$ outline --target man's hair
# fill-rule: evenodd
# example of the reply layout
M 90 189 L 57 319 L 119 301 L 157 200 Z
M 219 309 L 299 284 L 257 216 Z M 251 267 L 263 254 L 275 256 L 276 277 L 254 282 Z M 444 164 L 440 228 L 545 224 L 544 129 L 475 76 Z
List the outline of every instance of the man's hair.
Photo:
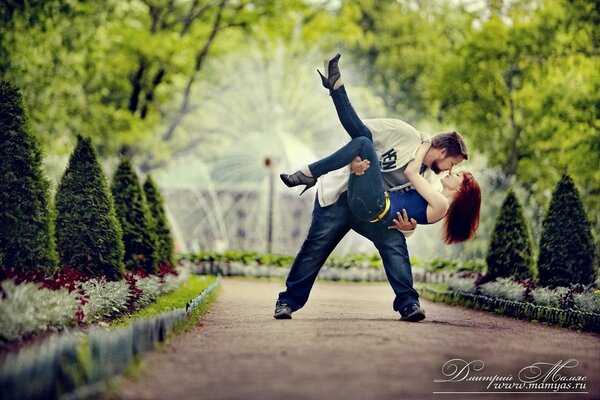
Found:
M 450 132 L 445 132 L 437 134 L 431 138 L 432 147 L 439 149 L 445 148 L 447 152 L 447 156 L 456 156 L 461 155 L 466 161 L 468 158 L 468 150 L 465 142 L 462 136 L 456 131 L 452 131 Z

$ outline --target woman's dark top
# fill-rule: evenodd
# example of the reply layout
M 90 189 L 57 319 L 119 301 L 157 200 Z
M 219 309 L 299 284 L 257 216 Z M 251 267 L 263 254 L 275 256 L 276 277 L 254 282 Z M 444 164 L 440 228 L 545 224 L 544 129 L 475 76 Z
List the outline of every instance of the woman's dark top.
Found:
M 390 227 L 394 223 L 391 221 L 397 217 L 397 212 L 402 213 L 402 209 L 405 209 L 409 218 L 414 218 L 418 224 L 430 224 L 427 220 L 427 212 L 426 214 L 428 203 L 416 190 L 412 189 L 404 192 L 398 191 L 388 193 L 391 201 L 390 210 L 384 218 Z

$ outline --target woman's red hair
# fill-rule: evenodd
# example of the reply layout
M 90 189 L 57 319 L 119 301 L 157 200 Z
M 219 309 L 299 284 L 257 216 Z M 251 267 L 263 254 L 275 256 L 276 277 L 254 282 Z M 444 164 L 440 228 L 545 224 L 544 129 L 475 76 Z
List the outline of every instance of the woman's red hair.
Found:
M 481 193 L 479 185 L 470 172 L 463 172 L 464 179 L 460 188 L 456 196 L 450 205 L 444 222 L 443 233 L 443 239 L 446 244 L 459 243 L 467 240 L 473 237 L 479 225 L 481 198 Z

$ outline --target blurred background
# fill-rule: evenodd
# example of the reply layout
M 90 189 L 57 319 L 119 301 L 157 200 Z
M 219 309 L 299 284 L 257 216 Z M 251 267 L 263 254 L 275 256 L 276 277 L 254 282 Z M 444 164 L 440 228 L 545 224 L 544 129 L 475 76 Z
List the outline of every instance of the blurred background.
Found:
M 333 106 L 315 71 L 325 57 L 342 52 L 341 70 L 353 104 L 362 118 L 391 117 L 402 119 L 430 134 L 455 128 L 467 139 L 472 157 L 460 167 L 473 171 L 483 188 L 482 223 L 476 239 L 462 245 L 444 246 L 437 226 L 419 227 L 409 242 L 410 254 L 420 258 L 460 256 L 464 260 L 484 258 L 499 207 L 508 189 L 513 187 L 524 207 L 534 243 L 538 243 L 545 211 L 560 175 L 568 171 L 580 191 L 596 240 L 600 227 L 600 2 L 581 0 L 405 0 L 351 0 L 345 1 L 291 0 L 109 0 L 103 1 L 7 0 L 0 7 L 0 78 L 20 87 L 29 112 L 32 131 L 43 145 L 45 170 L 56 188 L 79 133 L 92 138 L 107 174 L 111 177 L 122 153 L 130 155 L 140 175 L 152 174 L 162 191 L 179 250 L 244 250 L 295 255 L 308 231 L 315 189 L 298 198 L 299 190 L 286 188 L 276 175 L 292 171 L 342 146 L 345 136 Z M 339 254 L 375 251 L 369 241 L 350 234 L 335 251 Z

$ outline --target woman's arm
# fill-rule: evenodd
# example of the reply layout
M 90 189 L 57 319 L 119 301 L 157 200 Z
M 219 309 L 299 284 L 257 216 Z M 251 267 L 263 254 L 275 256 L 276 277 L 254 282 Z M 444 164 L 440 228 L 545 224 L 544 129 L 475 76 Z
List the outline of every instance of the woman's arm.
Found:
M 405 174 L 410 181 L 409 175 L 419 175 L 420 169 L 423 162 L 425 156 L 427 152 L 431 146 L 431 142 L 423 142 L 417 149 L 415 156 L 407 165 L 405 169 Z
M 433 186 L 424 178 L 419 173 L 424 158 L 431 145 L 430 143 L 422 143 L 417 151 L 414 159 L 408 163 L 405 169 L 405 174 L 408 179 L 417 192 L 428 202 L 427 215 L 428 222 L 436 222 L 443 218 L 448 210 L 449 204 L 448 199 L 439 192 L 435 190 Z

